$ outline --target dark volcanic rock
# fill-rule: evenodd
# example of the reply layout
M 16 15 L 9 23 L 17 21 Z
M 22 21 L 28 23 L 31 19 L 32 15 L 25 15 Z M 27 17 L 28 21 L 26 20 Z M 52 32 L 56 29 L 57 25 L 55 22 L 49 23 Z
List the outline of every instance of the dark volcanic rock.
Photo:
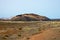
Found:
M 13 21 L 49 21 L 50 19 L 44 16 L 42 16 L 35 14 L 31 13 L 33 14 L 24 14 L 18 15 L 10 19 Z

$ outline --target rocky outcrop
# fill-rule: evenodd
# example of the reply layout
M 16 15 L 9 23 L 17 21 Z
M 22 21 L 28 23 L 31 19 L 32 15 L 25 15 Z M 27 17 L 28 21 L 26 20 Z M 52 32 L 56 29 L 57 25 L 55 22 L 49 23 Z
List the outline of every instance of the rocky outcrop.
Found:
M 29 14 L 24 14 L 18 15 L 14 17 L 11 18 L 12 21 L 49 21 L 50 19 L 44 16 L 42 16 L 35 14 L 31 13 Z

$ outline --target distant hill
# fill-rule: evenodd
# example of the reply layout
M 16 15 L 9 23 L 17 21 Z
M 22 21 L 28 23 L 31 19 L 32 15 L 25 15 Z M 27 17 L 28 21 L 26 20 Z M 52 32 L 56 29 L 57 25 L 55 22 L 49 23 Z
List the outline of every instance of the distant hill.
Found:
M 10 19 L 6 19 L 0 18 L 0 21 L 10 21 Z
M 38 15 L 33 13 L 27 13 L 23 14 L 17 15 L 11 18 L 12 19 L 7 18 L 9 19 L 4 18 L 0 18 L 0 21 L 60 21 L 60 19 L 51 19 L 45 16 Z
M 51 19 L 51 21 L 60 21 L 60 19 Z
M 51 20 L 47 17 L 39 15 L 32 13 L 28 14 L 25 14 L 17 15 L 11 18 L 12 21 L 47 21 Z

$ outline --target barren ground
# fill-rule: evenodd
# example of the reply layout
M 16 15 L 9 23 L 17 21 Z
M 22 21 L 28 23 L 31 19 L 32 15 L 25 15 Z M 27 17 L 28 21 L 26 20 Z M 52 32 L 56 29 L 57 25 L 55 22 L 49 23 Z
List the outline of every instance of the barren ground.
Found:
M 24 21 L 26 22 L 22 21 L 0 21 L 0 40 L 60 40 L 60 21 L 29 21 L 31 22 Z

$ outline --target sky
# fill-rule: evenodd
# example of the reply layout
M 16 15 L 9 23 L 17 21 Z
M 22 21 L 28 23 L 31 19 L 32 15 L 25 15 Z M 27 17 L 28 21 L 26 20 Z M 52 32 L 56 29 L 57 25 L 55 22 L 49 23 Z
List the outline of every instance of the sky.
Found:
M 34 13 L 40 15 L 45 16 L 52 19 L 52 18 L 56 19 L 54 18 L 60 18 L 60 0 L 0 0 L 0 18 L 10 18 L 17 15 L 27 13 Z

